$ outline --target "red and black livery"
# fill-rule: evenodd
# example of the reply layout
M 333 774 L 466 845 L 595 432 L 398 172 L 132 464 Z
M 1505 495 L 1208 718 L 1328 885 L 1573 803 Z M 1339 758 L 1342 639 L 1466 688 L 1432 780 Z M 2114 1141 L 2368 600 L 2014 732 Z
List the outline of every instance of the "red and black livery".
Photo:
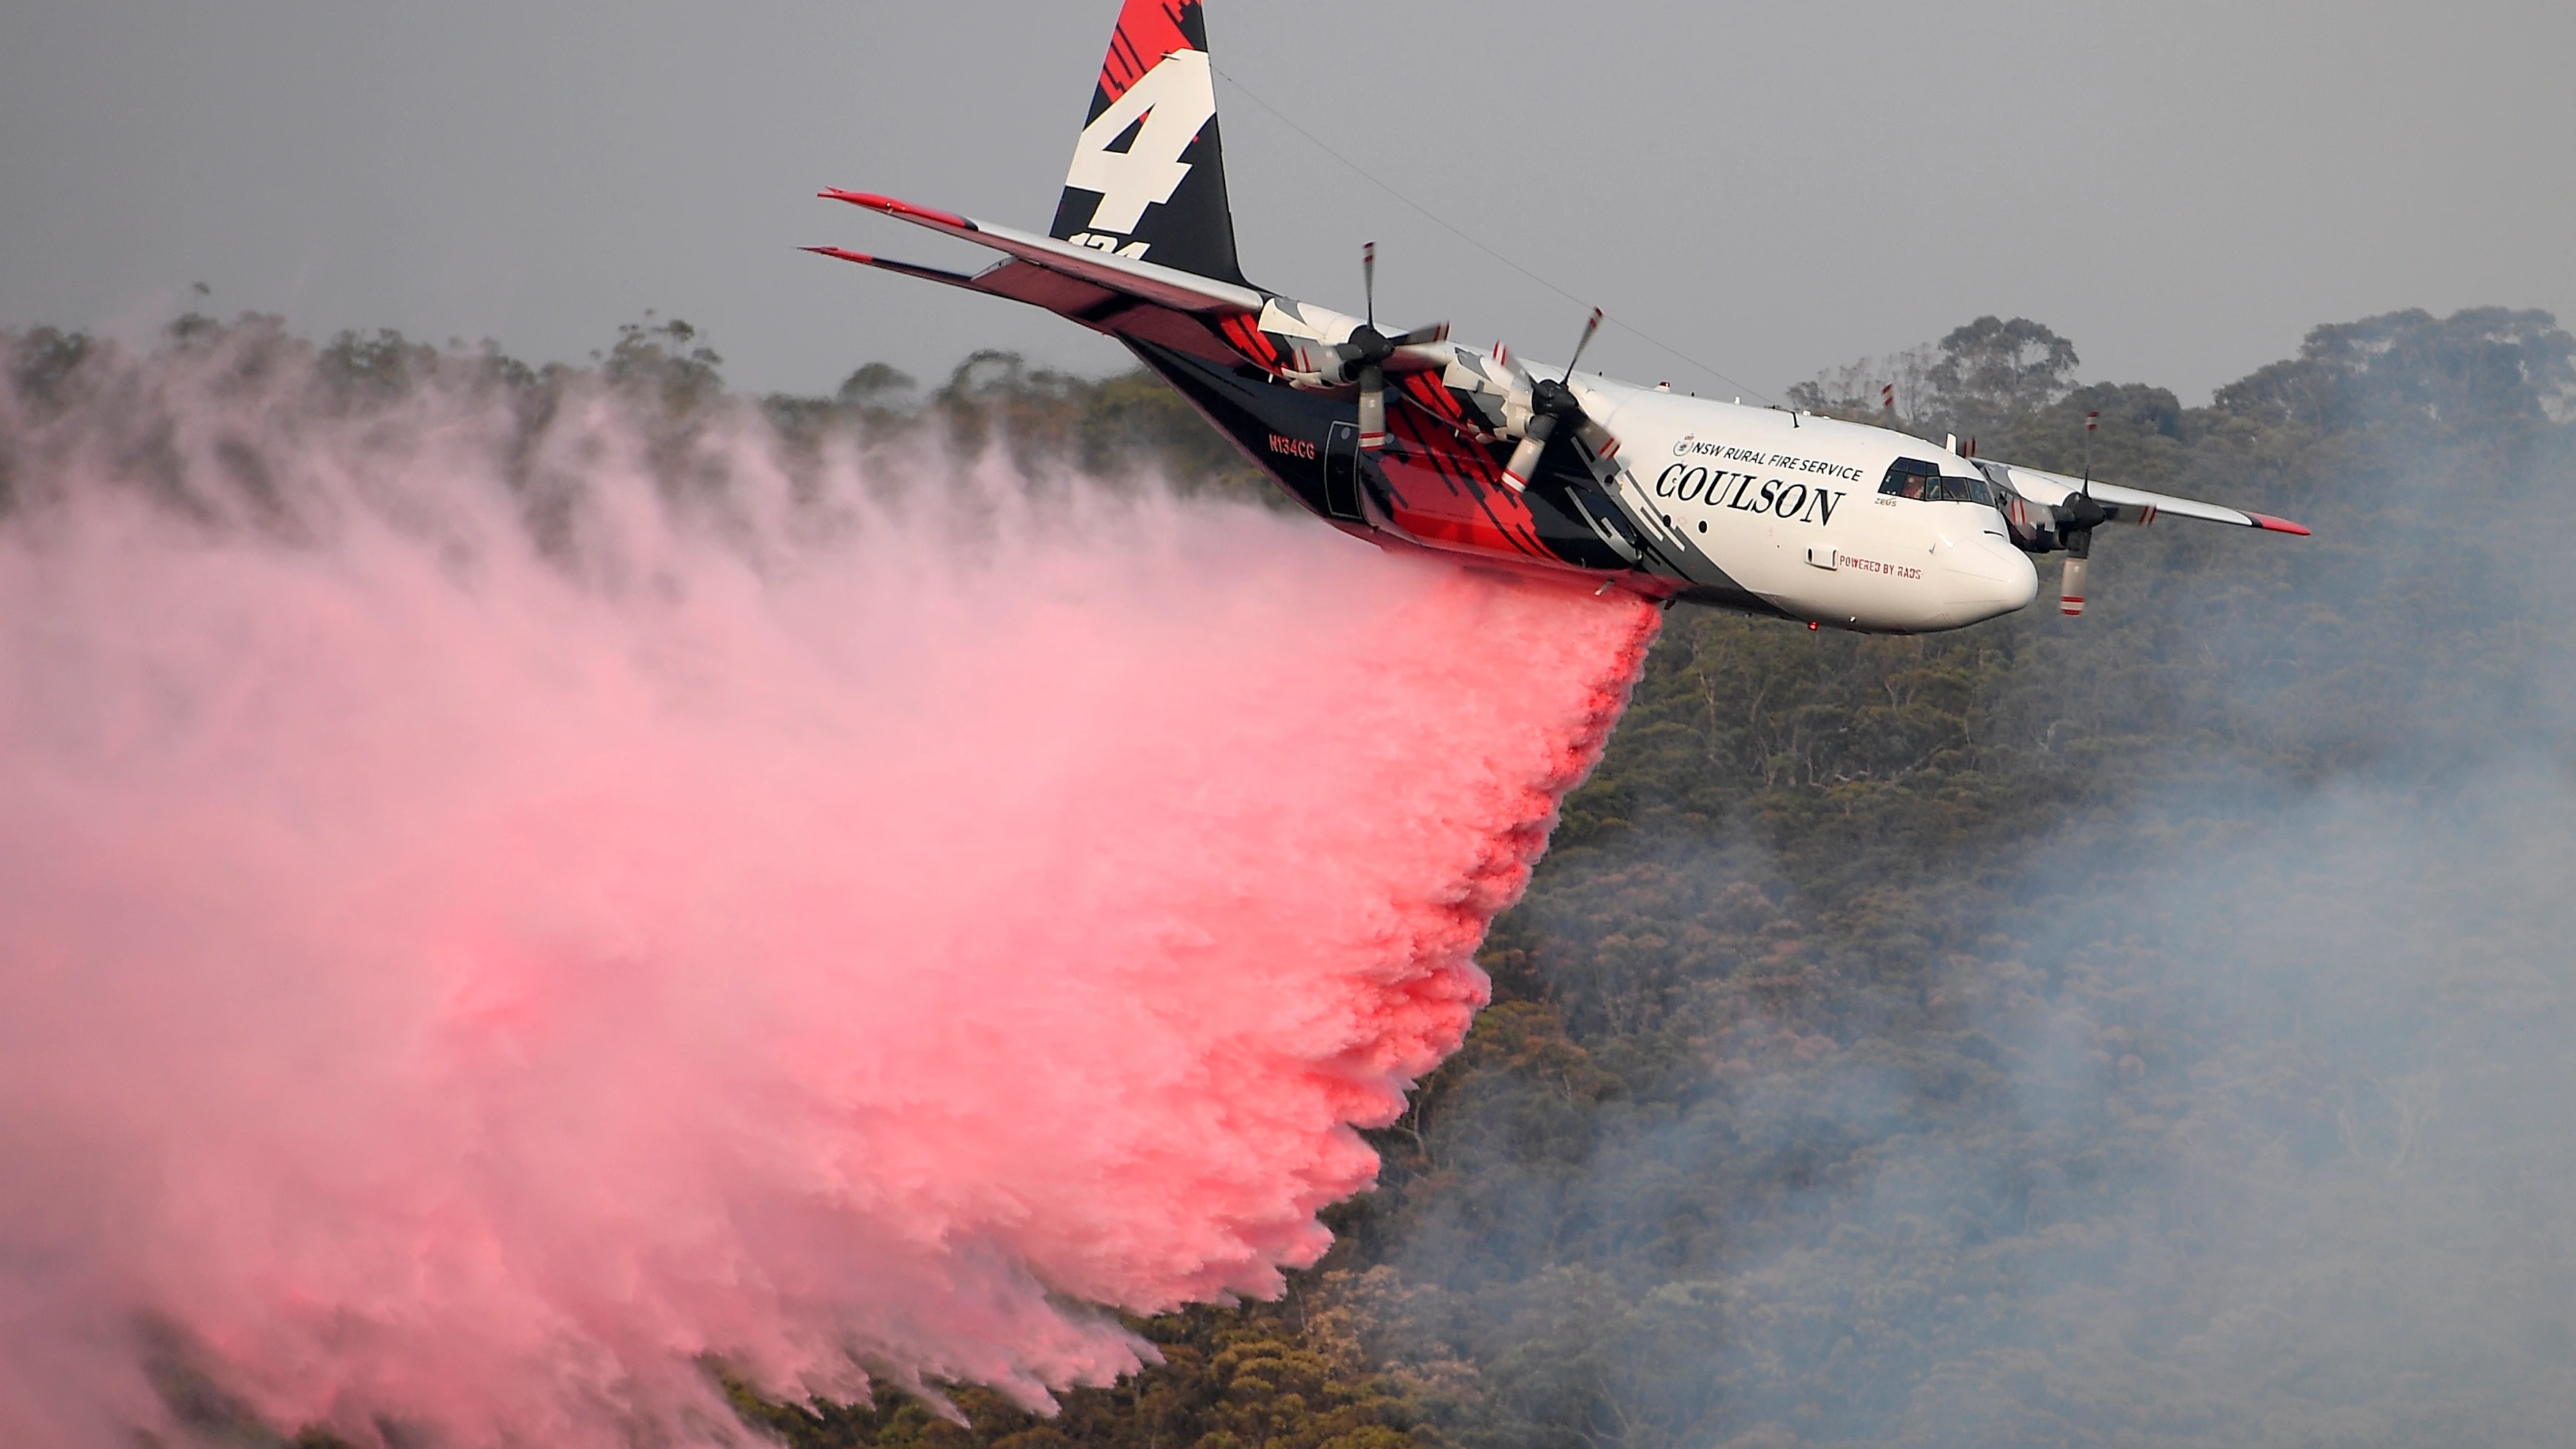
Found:
M 823 195 L 997 248 L 1010 258 L 972 276 L 833 248 L 813 248 L 825 255 L 1037 305 L 1123 342 L 1304 505 L 1339 526 L 1383 544 L 1459 551 L 1551 569 L 1627 575 L 1646 551 L 1570 441 L 1547 447 L 1526 489 L 1504 478 L 1512 443 L 1494 433 L 1491 420 L 1429 367 L 1393 376 L 1384 446 L 1362 449 L 1355 388 L 1298 382 L 1299 350 L 1319 342 L 1264 329 L 1279 296 L 1245 282 L 1239 267 L 1209 67 L 1204 10 L 1198 0 L 1126 0 L 1091 99 L 1084 138 L 1046 239 L 868 193 L 828 191 Z M 1084 179 L 1141 175 L 1172 181 L 1166 196 L 1112 205 L 1103 188 L 1076 184 Z M 1185 134 L 1156 130 L 1155 109 L 1168 106 L 1200 124 Z M 1147 144 L 1169 148 L 1167 157 L 1138 154 Z M 1128 98 L 1150 84 L 1152 104 Z
M 1211 97 L 1209 114 L 1178 158 L 1188 173 L 1168 199 L 1150 207 L 1140 225 L 1114 234 L 1121 245 L 1144 240 L 1153 261 L 1210 278 L 1244 285 L 1239 266 L 1219 128 Z M 1204 6 L 1197 0 L 1128 0 L 1122 9 L 1085 120 L 1089 127 L 1174 52 L 1208 54 Z M 1048 234 L 1063 241 L 1095 233 L 1094 221 L 1101 194 L 1068 184 Z M 1136 141 L 1141 122 L 1107 143 L 1110 150 L 1123 152 Z

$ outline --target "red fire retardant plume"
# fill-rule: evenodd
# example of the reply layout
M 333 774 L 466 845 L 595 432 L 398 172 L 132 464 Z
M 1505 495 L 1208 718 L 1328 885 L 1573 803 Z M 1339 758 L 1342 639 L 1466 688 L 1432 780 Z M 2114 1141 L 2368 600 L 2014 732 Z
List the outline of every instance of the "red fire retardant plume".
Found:
M 846 460 L 828 467 L 828 503 L 788 510 L 768 439 L 748 422 L 696 445 L 737 480 L 725 506 L 656 503 L 640 445 L 604 402 L 572 403 L 504 486 L 503 410 L 433 398 L 361 425 L 178 377 L 160 379 L 192 510 L 105 481 L 116 418 L 33 420 L 17 521 L 0 530 L 0 1443 L 130 1445 L 134 1426 L 169 1432 L 168 1385 L 198 1374 L 272 1426 L 323 1424 L 370 1444 L 383 1424 L 426 1426 L 453 1443 L 623 1444 L 640 1421 L 692 1443 L 731 1435 L 706 1385 L 710 1357 L 775 1393 L 863 1395 L 869 1378 L 984 1381 L 1038 1406 L 1051 1386 L 1109 1381 L 1147 1350 L 1089 1303 L 1142 1312 L 1277 1287 L 1328 1245 L 1316 1209 L 1369 1185 L 1376 1163 L 1352 1128 L 1393 1119 L 1409 1086 L 1454 1048 L 1487 987 L 1470 954 L 1540 854 L 1558 799 L 1596 759 L 1654 627 L 1645 605 L 1395 558 L 1256 508 L 1120 498 L 1075 480 L 1032 504 L 1015 482 Z M 568 525 L 526 497 L 572 498 Z

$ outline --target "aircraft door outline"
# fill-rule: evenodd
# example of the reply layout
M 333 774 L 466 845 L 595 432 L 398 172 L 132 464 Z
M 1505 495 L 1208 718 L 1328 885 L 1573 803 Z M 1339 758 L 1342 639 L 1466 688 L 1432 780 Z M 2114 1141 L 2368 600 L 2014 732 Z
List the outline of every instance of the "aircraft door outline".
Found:
M 1324 458 L 1324 512 L 1333 519 L 1365 524 L 1359 466 L 1359 429 L 1356 422 L 1335 421 L 1331 425 Z

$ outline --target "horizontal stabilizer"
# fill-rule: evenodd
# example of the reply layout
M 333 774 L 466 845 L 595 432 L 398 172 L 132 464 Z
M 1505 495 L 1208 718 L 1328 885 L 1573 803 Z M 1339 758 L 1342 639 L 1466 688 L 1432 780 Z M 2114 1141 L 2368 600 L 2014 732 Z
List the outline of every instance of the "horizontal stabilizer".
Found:
M 826 199 L 838 200 L 1001 251 L 1029 265 L 1115 293 L 1181 311 L 1204 314 L 1258 313 L 1268 298 L 1255 289 L 915 205 L 875 194 L 828 190 L 818 194 Z M 956 275 L 898 267 L 888 268 L 943 281 Z M 812 249 L 855 261 L 865 254 Z M 995 290 L 977 278 L 976 290 Z M 864 264 L 884 266 L 871 257 Z
M 888 259 L 830 246 L 812 246 L 802 250 L 870 267 L 973 290 L 980 290 L 974 277 L 961 273 Z
M 860 253 L 837 247 L 820 246 L 801 249 L 821 255 L 1033 305 L 1068 316 L 1095 317 L 1105 305 L 1123 300 L 1118 292 L 1016 259 L 1006 259 L 972 275 Z

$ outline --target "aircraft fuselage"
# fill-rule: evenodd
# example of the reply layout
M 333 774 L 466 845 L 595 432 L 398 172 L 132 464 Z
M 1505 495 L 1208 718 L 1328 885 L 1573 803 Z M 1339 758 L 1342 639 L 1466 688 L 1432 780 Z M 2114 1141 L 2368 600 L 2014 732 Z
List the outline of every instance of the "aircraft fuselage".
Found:
M 2029 605 L 2039 586 L 2031 555 L 2064 551 L 2060 610 L 2079 615 L 2095 529 L 2170 515 L 2293 535 L 2307 531 L 2285 519 L 1969 457 L 1904 434 L 1777 408 L 1746 407 L 1520 363 L 1499 346 L 1483 354 L 1452 344 L 1445 323 L 1388 334 L 1374 326 L 1374 244 L 1363 254 L 1363 315 L 1355 316 L 1251 286 L 1237 260 L 1202 0 L 1124 0 L 1049 234 L 1041 236 L 868 192 L 830 190 L 824 196 L 1004 253 L 1006 259 L 969 275 L 827 246 L 812 250 L 851 262 L 1043 308 L 1121 341 L 1172 384 L 1295 499 L 1335 526 L 1380 544 L 1614 584 L 1661 601 L 1685 600 L 1867 632 L 1914 633 L 1963 627 Z
M 2029 605 L 2039 586 L 2032 560 L 2014 544 L 1975 464 L 1901 433 L 1781 410 L 1703 399 L 1586 375 L 1570 383 L 1588 411 L 1623 442 L 1614 470 L 1592 467 L 1561 444 L 1525 492 L 1500 485 L 1497 444 L 1481 458 L 1446 429 L 1408 427 L 1400 414 L 1386 449 L 1362 452 L 1349 403 L 1143 344 L 1137 354 L 1189 397 L 1292 497 L 1339 528 L 1384 544 L 1473 556 L 1539 571 L 1591 575 L 1646 594 L 1872 632 L 1916 633 L 1962 627 Z M 1958 499 L 1936 501 L 1880 491 L 1899 457 L 1946 478 Z

